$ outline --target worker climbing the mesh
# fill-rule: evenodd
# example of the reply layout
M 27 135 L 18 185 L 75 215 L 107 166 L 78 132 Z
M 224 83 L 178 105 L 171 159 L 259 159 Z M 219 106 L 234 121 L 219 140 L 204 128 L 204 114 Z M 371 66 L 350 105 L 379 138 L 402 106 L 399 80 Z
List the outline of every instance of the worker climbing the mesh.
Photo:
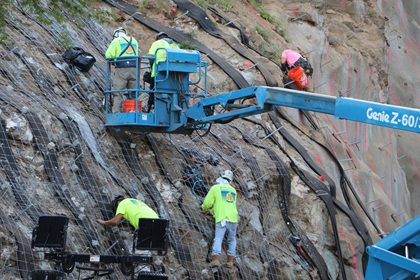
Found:
M 165 49 L 180 49 L 177 43 L 175 43 L 165 32 L 161 32 L 157 34 L 155 43 L 153 42 L 148 52 L 148 56 L 154 56 L 154 58 L 150 58 L 150 64 L 152 65 L 151 72 L 145 72 L 144 77 L 144 81 L 150 84 L 150 90 L 153 90 L 155 86 L 154 78 L 156 74 L 156 64 L 161 62 L 166 61 L 166 53 Z M 148 107 L 147 111 L 150 112 L 151 108 L 154 104 L 154 93 L 151 91 L 148 102 Z
M 111 203 L 111 207 L 112 213 L 115 213 L 115 215 L 112 219 L 108 220 L 97 219 L 97 222 L 102 225 L 109 225 L 113 226 L 117 225 L 124 219 L 128 221 L 134 228 L 136 231 L 138 228 L 138 223 L 140 218 L 159 218 L 157 213 L 151 208 L 143 202 L 137 199 L 133 198 L 125 198 L 119 194 Z
M 112 86 L 112 90 L 136 89 L 136 59 L 131 59 L 138 56 L 139 50 L 138 43 L 136 39 L 127 35 L 127 30 L 121 27 L 114 31 L 112 41 L 107 49 L 105 56 L 108 59 L 115 59 L 116 61 L 112 63 L 114 66 L 111 79 Z M 112 93 L 113 104 L 111 109 L 112 113 L 118 113 L 122 111 L 121 109 L 122 100 L 127 98 L 122 92 Z M 146 98 L 145 94 L 138 99 Z M 127 61 L 123 59 L 127 57 Z
M 227 241 L 228 245 L 226 266 L 233 269 L 236 252 L 236 233 L 238 222 L 238 213 L 236 205 L 237 199 L 237 193 L 234 187 L 230 185 L 233 179 L 233 174 L 231 170 L 225 170 L 220 177 L 215 181 L 218 183 L 212 186 L 204 199 L 203 203 L 201 206 L 202 210 L 210 212 L 214 217 L 215 221 L 215 236 L 213 241 L 211 266 L 214 267 L 220 266 L 220 259 L 222 247 L 222 241 L 227 231 Z
M 297 89 L 305 89 L 308 84 L 308 76 L 311 77 L 313 73 L 313 69 L 311 65 L 306 58 L 296 51 L 289 49 L 287 49 L 282 52 L 281 57 L 281 68 L 284 74 L 283 77 L 283 83 L 286 88 Z

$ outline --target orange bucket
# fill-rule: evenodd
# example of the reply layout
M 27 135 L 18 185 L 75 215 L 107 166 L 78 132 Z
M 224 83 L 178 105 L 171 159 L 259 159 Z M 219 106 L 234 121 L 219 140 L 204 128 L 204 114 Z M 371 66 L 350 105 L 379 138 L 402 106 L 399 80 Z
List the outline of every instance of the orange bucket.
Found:
M 136 110 L 136 105 L 135 101 L 137 100 L 123 100 L 123 112 L 135 112 Z M 138 111 L 140 112 L 142 108 L 142 104 L 141 100 L 138 100 Z
M 298 66 L 290 70 L 287 75 L 292 80 L 293 80 L 297 88 L 301 89 L 308 85 L 308 79 L 302 67 Z

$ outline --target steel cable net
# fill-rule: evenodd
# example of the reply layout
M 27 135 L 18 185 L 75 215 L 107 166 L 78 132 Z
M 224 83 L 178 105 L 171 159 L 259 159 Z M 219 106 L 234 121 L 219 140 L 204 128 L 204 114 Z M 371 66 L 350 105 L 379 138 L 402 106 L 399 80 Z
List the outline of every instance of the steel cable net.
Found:
M 67 245 L 67 250 L 71 252 L 94 254 L 124 253 L 130 246 L 129 228 L 125 226 L 120 230 L 105 230 L 95 224 L 95 218 L 110 218 L 109 202 L 118 193 L 142 199 L 171 221 L 170 238 L 172 250 L 166 259 L 171 265 L 169 275 L 186 275 L 196 278 L 230 275 L 226 270 L 211 272 L 206 261 L 211 245 L 214 224 L 211 218 L 198 212 L 204 193 L 198 193 L 198 188 L 209 188 L 222 168 L 228 168 L 227 162 L 236 164 L 230 168 L 240 177 L 240 170 L 247 169 L 245 182 L 257 190 L 260 205 L 264 212 L 271 212 L 257 230 L 245 226 L 247 222 L 242 221 L 239 234 L 248 237 L 239 239 L 238 250 L 238 271 L 244 279 L 252 279 L 263 275 L 256 268 L 250 269 L 246 262 L 253 262 L 263 271 L 262 263 L 271 263 L 280 257 L 298 263 L 308 271 L 312 270 L 305 260 L 296 256 L 296 251 L 288 240 L 288 232 L 270 233 L 268 229 L 264 230 L 269 224 L 281 222 L 281 217 L 275 214 L 277 207 L 276 195 L 262 193 L 266 174 L 254 178 L 250 169 L 258 169 L 255 160 L 248 168 L 243 159 L 243 154 L 237 152 L 230 142 L 226 152 L 229 159 L 221 162 L 221 155 L 207 158 L 216 143 L 198 144 L 187 137 L 179 136 L 169 139 L 159 136 L 150 136 L 145 140 L 126 141 L 110 137 L 103 129 L 99 129 L 103 116 L 98 109 L 89 109 L 87 105 L 97 98 L 102 89 L 100 82 L 87 86 L 59 59 L 62 47 L 51 43 L 51 36 L 57 42 L 63 27 L 55 23 L 50 27 L 39 26 L 38 34 L 27 29 L 35 21 L 18 13 L 11 13 L 7 35 L 11 40 L 20 42 L 19 46 L 10 46 L 2 51 L 1 80 L 0 96 L 2 115 L 1 137 L 2 173 L 1 203 L 2 247 L 8 249 L 2 254 L 3 262 L 1 273 L 8 279 L 28 278 L 31 271 L 42 268 L 56 269 L 53 265 L 44 260 L 30 248 L 31 233 L 41 215 L 64 215 L 70 218 Z M 103 61 L 89 73 L 91 80 L 103 81 Z M 92 41 L 93 45 L 84 45 L 99 58 L 104 49 L 96 50 L 92 46 L 105 45 Z M 273 265 L 266 273 L 270 279 L 276 279 L 278 267 Z M 200 172 L 192 174 L 185 173 L 187 165 L 200 168 Z M 173 147 L 167 151 L 161 151 L 158 144 L 161 140 L 165 146 Z M 187 175 L 194 185 L 190 188 L 182 177 Z M 88 37 L 93 31 L 87 23 L 84 35 Z M 90 41 L 85 38 L 74 38 L 75 42 Z M 201 182 L 194 188 L 197 179 L 196 175 L 201 175 Z M 117 268 L 116 278 L 122 277 Z M 188 144 L 177 144 L 173 145 L 174 141 Z M 73 272 L 68 278 L 76 277 Z
M 309 227 L 308 217 L 297 213 L 305 210 L 298 204 L 309 203 L 296 195 L 289 201 L 292 186 L 310 193 L 305 184 L 289 166 L 292 162 L 305 172 L 310 184 L 316 184 L 317 175 L 294 149 L 278 132 L 279 128 L 267 119 L 252 118 L 213 128 L 207 136 L 154 135 L 114 138 L 104 128 L 104 111 L 101 105 L 103 96 L 105 62 L 103 58 L 108 34 L 101 26 L 85 18 L 81 30 L 69 21 L 64 25 L 54 22 L 49 26 L 42 25 L 29 15 L 18 11 L 10 11 L 6 31 L 11 42 L 19 42 L 0 49 L 0 120 L 0 248 L 0 275 L 6 279 L 28 279 L 31 272 L 38 269 L 52 270 L 61 268 L 43 259 L 42 255 L 31 249 L 31 233 L 41 215 L 66 215 L 69 219 L 67 250 L 74 253 L 128 255 L 132 244 L 132 231 L 126 223 L 111 229 L 96 224 L 95 219 L 111 219 L 110 201 L 118 194 L 143 200 L 159 213 L 160 217 L 170 220 L 169 237 L 170 249 L 166 257 L 155 256 L 152 270 L 164 271 L 174 279 L 287 279 L 327 279 L 328 274 L 340 274 L 334 268 L 336 263 L 327 265 L 324 256 L 336 254 L 337 244 L 331 236 L 331 227 L 324 205 L 315 194 L 307 194 L 314 209 L 325 213 L 317 219 L 324 219 L 322 228 Z M 208 265 L 214 231 L 214 220 L 199 211 L 204 196 L 223 169 L 231 169 L 235 175 L 234 184 L 239 194 L 238 256 L 233 270 L 224 266 L 214 271 Z M 68 31 L 72 45 L 81 46 L 97 58 L 97 64 L 86 74 L 76 72 L 68 67 L 61 58 L 64 47 L 62 37 Z M 338 211 L 337 220 L 339 230 L 335 229 L 344 243 L 342 249 L 346 258 L 362 259 L 363 250 L 361 238 L 354 230 L 351 219 Z M 353 267 L 345 266 L 346 273 L 356 279 L 362 272 L 362 265 L 353 263 Z M 113 264 L 114 273 L 111 279 L 125 279 L 119 267 Z M 78 273 L 67 274 L 67 279 L 78 279 Z M 90 272 L 82 272 L 82 276 L 89 276 Z

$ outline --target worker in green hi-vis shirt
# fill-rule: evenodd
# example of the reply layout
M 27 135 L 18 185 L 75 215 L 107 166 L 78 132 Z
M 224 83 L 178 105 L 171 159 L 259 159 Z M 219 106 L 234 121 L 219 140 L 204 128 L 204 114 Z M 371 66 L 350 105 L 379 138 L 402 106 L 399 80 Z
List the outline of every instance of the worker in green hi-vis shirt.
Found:
M 157 34 L 156 39 L 152 44 L 148 52 L 148 55 L 155 58 L 150 58 L 150 64 L 152 65 L 151 72 L 148 77 L 144 79 L 149 85 L 150 90 L 153 90 L 155 86 L 154 79 L 156 75 L 156 64 L 166 61 L 166 53 L 165 49 L 180 49 L 177 43 L 172 40 L 165 32 L 161 32 Z M 154 102 L 154 94 L 152 91 L 149 97 L 147 111 L 150 112 Z
M 134 228 L 136 231 L 138 228 L 138 223 L 140 218 L 159 218 L 158 214 L 151 208 L 143 202 L 139 200 L 132 198 L 125 198 L 122 196 L 118 196 L 111 202 L 112 212 L 116 214 L 112 219 L 108 220 L 97 219 L 97 223 L 104 225 L 117 225 L 124 219 L 128 221 Z
M 114 65 L 111 81 L 113 90 L 136 89 L 136 58 L 139 54 L 139 46 L 136 39 L 127 35 L 127 30 L 121 27 L 114 31 L 113 35 L 113 39 L 107 49 L 105 56 L 108 59 L 115 59 L 117 60 L 111 64 Z M 122 112 L 122 100 L 127 98 L 122 92 L 118 92 L 111 95 L 113 99 L 112 113 L 118 113 Z M 140 96 L 139 99 L 145 99 L 145 97 Z
M 205 211 L 209 211 L 214 216 L 215 222 L 215 236 L 213 241 L 211 266 L 214 267 L 220 266 L 220 259 L 222 243 L 225 233 L 227 233 L 227 240 L 228 246 L 226 267 L 233 268 L 236 254 L 236 233 L 238 222 L 238 213 L 236 205 L 237 199 L 237 191 L 230 184 L 233 179 L 233 174 L 231 170 L 225 170 L 220 177 L 216 180 L 217 184 L 212 186 L 206 196 L 201 207 Z

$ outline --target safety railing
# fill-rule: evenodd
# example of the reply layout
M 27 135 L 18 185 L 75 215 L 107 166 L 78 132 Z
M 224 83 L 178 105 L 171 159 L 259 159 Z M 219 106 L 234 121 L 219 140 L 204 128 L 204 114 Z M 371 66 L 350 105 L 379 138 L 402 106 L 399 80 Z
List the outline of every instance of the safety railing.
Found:
M 156 91 L 156 84 L 165 82 L 169 77 L 170 67 L 170 63 L 177 62 L 188 64 L 190 63 L 181 60 L 167 59 L 167 49 L 163 48 L 156 49 L 155 55 L 122 57 L 119 58 L 107 59 L 105 93 L 105 110 L 106 114 L 115 113 L 126 113 L 121 105 L 119 109 L 120 110 L 113 112 L 110 104 L 113 97 L 117 94 L 122 94 L 121 103 L 122 106 L 126 99 L 135 101 L 135 110 L 130 112 L 138 113 L 142 111 L 142 108 L 139 108 L 139 98 L 142 93 L 145 93 L 149 96 Z M 135 87 L 133 88 L 114 89 L 111 85 L 111 81 L 112 71 L 116 71 L 116 69 L 124 69 L 124 67 L 118 67 L 117 65 L 124 62 L 128 64 L 128 62 L 133 62 L 131 68 L 135 68 Z M 206 96 L 208 92 L 207 87 L 208 80 L 207 77 L 207 62 L 203 62 L 200 57 L 198 62 L 194 62 L 197 68 L 198 77 L 196 81 L 188 82 L 188 85 L 192 85 L 198 87 L 201 91 L 201 93 L 192 93 L 188 91 L 187 95 L 199 98 Z M 146 89 L 145 82 L 141 74 L 144 69 L 150 69 L 150 72 L 154 71 L 153 80 L 154 78 L 154 88 Z M 159 61 L 157 66 L 153 68 L 150 62 L 152 61 L 156 62 L 156 55 L 158 51 L 165 51 L 164 61 Z M 158 67 L 165 70 L 159 72 L 164 72 L 164 78 L 158 78 Z M 159 89 L 159 93 L 174 93 L 170 91 Z M 203 87 L 198 86 L 203 80 Z M 117 66 L 113 69 L 112 65 Z M 143 81 L 143 89 L 141 86 Z
M 133 93 L 135 96 L 135 112 L 140 112 L 142 108 L 138 108 L 139 94 L 143 93 L 150 94 L 151 90 L 143 89 L 140 87 L 141 77 L 141 69 L 149 69 L 150 67 L 149 59 L 154 57 L 146 56 L 132 56 L 130 57 L 123 57 L 111 59 L 107 59 L 106 75 L 105 94 L 105 108 L 106 114 L 110 114 L 110 97 L 114 96 L 116 94 L 122 94 L 127 95 L 128 99 L 133 99 Z M 130 62 L 135 60 L 135 88 L 115 89 L 111 89 L 110 75 L 112 74 L 112 66 L 122 62 Z M 116 67 L 116 69 L 123 69 L 128 67 Z M 112 113 L 118 113 L 116 112 L 111 112 Z M 134 66 L 129 67 L 134 68 Z M 122 98 L 123 103 L 124 98 Z

